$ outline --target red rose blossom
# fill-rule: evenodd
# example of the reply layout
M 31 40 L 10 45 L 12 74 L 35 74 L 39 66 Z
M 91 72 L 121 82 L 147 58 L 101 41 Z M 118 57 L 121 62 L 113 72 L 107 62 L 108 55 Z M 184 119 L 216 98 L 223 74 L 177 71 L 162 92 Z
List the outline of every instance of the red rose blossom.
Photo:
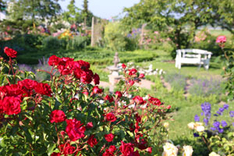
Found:
M 109 113 L 107 114 L 106 114 L 105 118 L 107 119 L 105 120 L 112 122 L 116 121 L 117 118 L 116 117 L 113 113 Z
M 161 101 L 158 99 L 153 97 L 149 97 L 148 101 L 152 104 L 155 105 L 159 106 L 160 104 L 161 106 Z
M 60 153 L 56 153 L 54 152 L 50 155 L 53 156 L 61 156 L 61 154 Z
M 3 99 L 2 104 L 4 113 L 8 115 L 19 114 L 21 111 L 20 102 L 21 104 L 21 99 L 16 97 L 11 96 L 7 96 Z
M 61 148 L 61 153 L 65 155 L 69 154 L 73 154 L 74 153 L 76 148 L 75 147 L 70 145 L 69 143 L 67 143 L 59 145 L 60 150 Z
M 145 76 L 142 72 L 139 76 L 139 78 L 144 78 Z
M 106 151 L 101 155 L 104 156 L 113 156 L 115 155 L 109 152 L 110 151 Z
M 56 55 L 52 55 L 49 59 L 48 64 L 50 66 L 57 66 L 59 63 L 61 58 L 57 57 Z
M 126 66 L 123 62 L 122 67 L 124 70 L 126 67 Z
M 99 75 L 95 73 L 93 77 L 94 84 L 96 85 L 100 83 L 100 79 Z
M 122 140 L 121 143 L 120 150 L 123 155 L 124 156 L 130 156 L 130 154 L 134 152 L 134 144 L 130 143 L 124 143 Z
M 112 142 L 112 141 L 114 138 L 114 134 L 110 133 L 111 134 L 105 134 L 104 136 L 107 142 Z
M 133 68 L 134 69 L 130 69 L 129 71 L 129 75 L 131 75 L 129 76 L 136 75 L 137 71 L 137 70 Z
M 4 49 L 4 54 L 5 52 L 7 56 L 11 58 L 16 58 L 17 54 L 18 53 L 14 50 L 10 48 L 6 47 Z
M 144 101 L 142 97 L 138 96 L 135 96 L 133 99 L 136 103 L 141 105 L 146 103 L 146 101 Z
M 52 97 L 51 93 L 52 95 L 51 87 L 46 83 L 38 83 L 36 87 L 35 86 L 35 91 L 40 94 L 50 96 L 48 97 Z
M 94 94 L 99 94 L 103 92 L 104 91 L 97 86 L 94 86 L 93 89 L 92 89 Z
M 114 100 L 112 96 L 106 95 L 104 98 L 104 100 L 108 100 L 110 103 L 114 101 Z
M 91 147 L 95 146 L 98 142 L 96 138 L 94 138 L 94 135 L 91 135 L 88 140 L 87 142 Z
M 75 141 L 79 139 L 84 137 L 85 136 L 84 134 L 85 130 L 86 130 L 84 126 L 81 126 L 84 124 L 80 124 L 82 123 L 76 119 L 67 119 L 66 121 L 67 125 L 66 128 L 66 132 L 68 135 L 71 141 Z
M 146 150 L 147 152 L 151 154 L 152 152 L 152 147 L 148 147 Z
M 65 121 L 66 117 L 64 112 L 61 110 L 55 110 L 51 112 L 50 118 L 50 122 L 53 123 L 55 122 L 56 123 Z
M 86 128 L 92 128 L 93 127 L 93 123 L 92 122 L 88 122 L 86 126 Z
M 129 83 L 130 86 L 134 85 L 135 82 L 132 80 L 130 80 Z
M 116 91 L 115 94 L 118 98 L 121 98 L 122 97 L 122 93 L 120 91 Z
M 111 145 L 107 150 L 109 151 L 107 152 L 113 153 L 117 150 L 116 149 L 115 145 Z
M 37 81 L 29 79 L 25 79 L 21 81 L 18 81 L 18 84 L 22 87 L 27 89 L 30 90 L 34 89 L 37 85 L 39 83 Z
M 86 84 L 90 84 L 92 80 L 93 76 L 93 74 L 91 70 L 87 70 L 89 71 L 83 72 L 82 73 L 80 78 L 82 83 Z

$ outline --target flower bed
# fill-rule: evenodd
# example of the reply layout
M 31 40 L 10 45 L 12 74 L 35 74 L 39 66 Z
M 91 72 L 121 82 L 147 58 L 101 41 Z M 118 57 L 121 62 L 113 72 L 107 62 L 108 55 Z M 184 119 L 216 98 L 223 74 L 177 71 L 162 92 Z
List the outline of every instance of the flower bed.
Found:
M 121 155 L 127 156 L 134 155 L 140 155 L 157 154 L 162 152 L 162 147 L 166 140 L 167 130 L 163 125 L 167 118 L 166 114 L 170 106 L 166 106 L 159 99 L 149 96 L 148 101 L 139 96 L 135 96 L 130 99 L 128 95 L 132 92 L 137 92 L 137 88 L 133 87 L 133 84 L 139 82 L 140 76 L 136 69 L 124 70 L 125 79 L 122 90 L 117 91 L 113 94 L 105 94 L 103 89 L 99 88 L 99 75 L 90 71 L 90 64 L 82 60 L 75 61 L 74 59 L 66 57 L 60 58 L 54 55 L 49 58 L 48 64 L 52 67 L 51 71 L 41 71 L 50 74 L 50 80 L 46 80 L 39 82 L 32 79 L 35 75 L 31 72 L 19 70 L 14 59 L 17 55 L 17 52 L 9 48 L 5 48 L 4 51 L 10 59 L 7 61 L 1 58 L 0 67 L 1 65 L 0 110 L 0 132 L 1 136 L 0 147 L 0 151 L 1 155 L 68 155 L 104 155 L 102 156 Z

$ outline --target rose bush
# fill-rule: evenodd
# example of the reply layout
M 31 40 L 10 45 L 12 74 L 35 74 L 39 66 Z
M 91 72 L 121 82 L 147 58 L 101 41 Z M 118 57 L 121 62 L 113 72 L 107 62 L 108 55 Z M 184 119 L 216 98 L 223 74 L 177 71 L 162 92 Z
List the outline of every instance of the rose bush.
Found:
M 125 78 L 122 82 L 122 90 L 118 90 L 113 94 L 109 93 L 105 94 L 104 90 L 98 87 L 100 79 L 98 75 L 93 73 L 88 62 L 81 60 L 76 61 L 71 58 L 60 58 L 54 55 L 49 58 L 48 64 L 52 67 L 51 71 L 42 71 L 48 73 L 52 79 L 39 82 L 33 80 L 34 76 L 32 72 L 23 72 L 17 69 L 16 63 L 12 56 L 17 55 L 11 50 L 12 54 L 6 54 L 10 57 L 8 62 L 0 58 L 0 128 L 0 155 L 54 155 L 101 155 L 105 156 L 120 155 L 124 156 L 137 155 L 148 155 L 151 153 L 161 153 L 167 134 L 167 129 L 163 126 L 163 122 L 167 119 L 166 114 L 170 106 L 166 106 L 158 99 L 150 96 L 148 100 L 138 96 L 130 99 L 130 95 L 132 91 L 136 93 L 138 89 L 132 85 L 131 81 L 140 82 L 139 74 L 136 69 L 124 70 L 124 74 Z

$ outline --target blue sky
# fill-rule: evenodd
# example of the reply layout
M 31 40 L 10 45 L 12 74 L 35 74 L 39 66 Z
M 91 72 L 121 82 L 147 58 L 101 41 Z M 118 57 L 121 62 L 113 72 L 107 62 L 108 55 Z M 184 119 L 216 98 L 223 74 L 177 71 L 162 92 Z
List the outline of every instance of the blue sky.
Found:
M 102 18 L 111 19 L 109 18 L 117 15 L 122 12 L 124 7 L 130 7 L 134 5 L 135 4 L 140 2 L 140 0 L 89 0 L 89 10 L 95 14 L 93 15 L 95 15 Z M 61 6 L 63 10 L 66 10 L 67 6 L 70 2 L 70 0 L 61 0 L 60 3 Z M 77 7 L 82 8 L 83 0 L 76 0 L 76 5 Z

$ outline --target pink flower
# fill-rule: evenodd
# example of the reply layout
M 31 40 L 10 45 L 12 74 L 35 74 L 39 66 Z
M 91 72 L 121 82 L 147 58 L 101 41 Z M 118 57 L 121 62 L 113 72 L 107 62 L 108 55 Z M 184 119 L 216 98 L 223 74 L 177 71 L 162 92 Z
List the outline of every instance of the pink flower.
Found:
M 226 41 L 226 36 L 218 36 L 216 40 L 216 43 L 225 43 Z

